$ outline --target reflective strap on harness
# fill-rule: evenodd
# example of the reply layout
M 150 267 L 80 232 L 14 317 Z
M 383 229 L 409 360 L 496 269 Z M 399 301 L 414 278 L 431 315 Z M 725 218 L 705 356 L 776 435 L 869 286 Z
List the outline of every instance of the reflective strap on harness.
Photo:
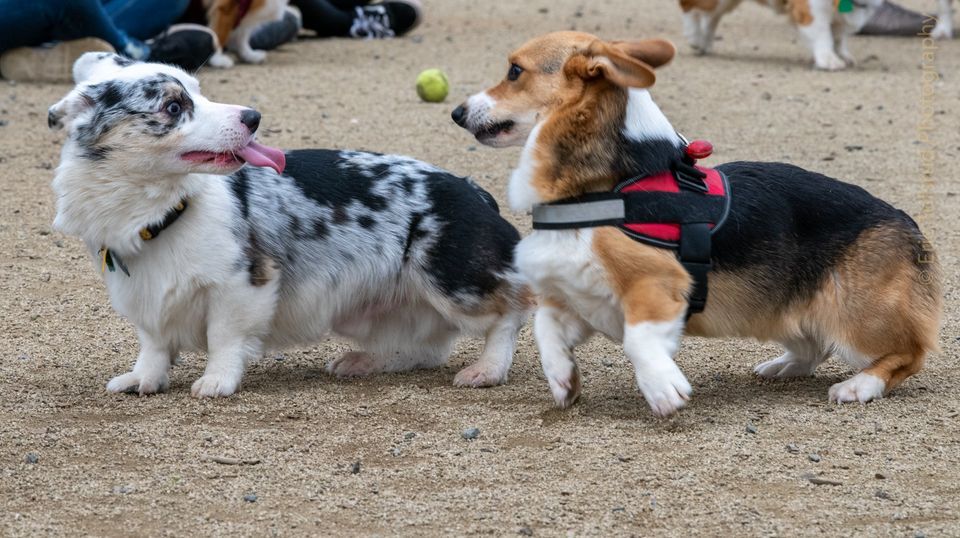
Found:
M 625 205 L 622 197 L 618 194 L 595 195 L 578 203 L 539 205 L 533 206 L 533 229 L 566 229 L 618 225 L 624 222 L 625 214 Z

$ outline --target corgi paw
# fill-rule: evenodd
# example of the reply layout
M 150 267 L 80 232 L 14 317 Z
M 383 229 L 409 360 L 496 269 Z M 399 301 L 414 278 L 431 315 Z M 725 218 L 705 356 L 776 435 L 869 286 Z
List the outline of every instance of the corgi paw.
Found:
M 382 367 L 369 353 L 357 351 L 351 351 L 345 353 L 331 361 L 327 366 L 327 372 L 338 377 L 358 377 L 367 376 L 382 371 Z
M 500 373 L 498 368 L 494 365 L 485 364 L 482 362 L 477 362 L 459 371 L 454 378 L 454 385 L 460 387 L 490 387 L 499 385 L 506 382 L 507 376 L 505 373 Z
M 638 373 L 637 377 L 638 387 L 649 405 L 653 414 L 659 417 L 667 417 L 685 406 L 692 393 L 692 388 L 683 374 L 677 366 L 671 362 L 670 366 L 654 374 L 650 372 Z
M 244 63 L 259 64 L 265 62 L 267 56 L 267 52 L 263 50 L 257 50 L 251 49 L 251 50 L 240 53 L 240 57 Z
M 226 53 L 222 52 L 218 52 L 209 58 L 208 63 L 212 67 L 224 69 L 233 67 L 234 63 L 233 59 L 229 57 Z
M 800 360 L 789 354 L 785 354 L 774 359 L 763 362 L 754 367 L 754 371 L 759 377 L 767 379 L 781 379 L 801 377 L 808 377 L 812 375 L 809 362 Z
M 207 398 L 224 397 L 232 395 L 238 390 L 240 383 L 240 377 L 222 374 L 205 374 L 193 383 L 191 391 L 192 395 L 197 398 Z
M 884 381 L 873 375 L 862 372 L 843 382 L 834 385 L 828 390 L 829 402 L 844 403 L 858 402 L 865 403 L 877 399 L 882 398 L 886 385 Z
M 150 375 L 133 372 L 128 373 L 115 377 L 109 381 L 106 387 L 108 391 L 115 393 L 122 393 L 137 394 L 142 396 L 166 391 L 169 385 L 169 379 L 166 373 Z
M 559 408 L 567 408 L 574 404 L 580 396 L 581 388 L 581 380 L 579 370 L 577 366 L 573 364 L 569 372 L 564 375 L 548 375 L 547 379 L 556 404 Z

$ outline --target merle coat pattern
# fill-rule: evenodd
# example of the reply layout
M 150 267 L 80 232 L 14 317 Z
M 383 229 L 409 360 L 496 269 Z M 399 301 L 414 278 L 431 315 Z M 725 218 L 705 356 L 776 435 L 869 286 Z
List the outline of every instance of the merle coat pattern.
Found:
M 108 390 L 150 394 L 169 387 L 169 368 L 181 351 L 198 350 L 209 353 L 205 374 L 193 384 L 194 396 L 227 396 L 238 390 L 245 365 L 269 349 L 314 343 L 334 333 L 350 337 L 362 347 L 329 362 L 331 373 L 347 376 L 439 366 L 447 360 L 453 340 L 464 333 L 485 335 L 486 345 L 480 359 L 457 374 L 457 385 L 482 386 L 505 382 L 518 333 L 529 307 L 529 291 L 513 268 L 513 250 L 520 236 L 499 214 L 492 197 L 470 181 L 410 158 L 349 151 L 301 150 L 286 153 L 286 169 L 279 174 L 284 156 L 253 141 L 260 116 L 247 108 L 208 102 L 194 78 L 170 66 L 119 61 L 111 55 L 87 54 L 74 67 L 77 88 L 50 109 L 49 122 L 52 128 L 67 128 L 68 136 L 53 185 L 57 200 L 56 228 L 84 239 L 99 272 L 103 248 L 127 270 L 102 273 L 115 310 L 135 323 L 142 348 L 133 370 L 108 382 Z M 137 232 L 160 221 L 181 199 L 190 202 L 179 218 L 148 241 Z M 253 158 L 264 167 L 243 163 Z

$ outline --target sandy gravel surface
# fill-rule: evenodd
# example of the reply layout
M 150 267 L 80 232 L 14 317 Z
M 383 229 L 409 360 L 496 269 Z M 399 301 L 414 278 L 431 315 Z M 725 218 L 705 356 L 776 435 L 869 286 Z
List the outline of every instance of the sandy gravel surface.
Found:
M 828 406 L 827 387 L 851 374 L 833 360 L 807 380 L 760 383 L 750 367 L 780 351 L 754 341 L 685 339 L 678 361 L 696 389 L 691 405 L 671 420 L 655 420 L 633 386 L 631 369 L 616 346 L 596 338 L 580 350 L 585 396 L 570 411 L 553 410 L 529 329 L 524 329 L 508 385 L 486 390 L 454 389 L 452 375 L 478 353 L 479 341 L 464 341 L 443 370 L 341 382 L 323 373 L 324 363 L 350 345 L 337 339 L 265 359 L 250 368 L 241 393 L 226 400 L 198 401 L 188 395 L 205 362 L 191 354 L 174 370 L 169 394 L 145 398 L 107 394 L 104 383 L 130 367 L 138 349 L 132 327 L 111 310 L 105 291 L 77 239 L 52 231 L 53 205 L 49 186 L 63 136 L 46 130 L 46 111 L 69 87 L 0 82 L 0 471 L 0 535 L 430 535 L 459 534 L 608 535 L 960 535 L 960 335 L 957 263 L 960 250 L 957 159 L 960 154 L 960 41 L 939 44 L 932 67 L 939 72 L 929 142 L 919 142 L 924 74 L 920 39 L 857 38 L 853 44 L 861 67 L 841 74 L 810 71 L 807 50 L 784 19 L 750 3 L 722 22 L 716 56 L 698 59 L 683 45 L 675 64 L 662 70 L 653 95 L 680 131 L 715 142 L 714 163 L 737 159 L 784 160 L 859 184 L 916 216 L 939 250 L 946 270 L 947 311 L 940 354 L 889 399 L 866 405 Z M 531 1 L 426 0 L 428 21 L 410 38 L 389 42 L 301 41 L 272 54 L 265 66 L 201 72 L 204 93 L 215 100 L 256 106 L 263 114 L 262 141 L 287 148 L 316 147 L 358 148 L 408 154 L 473 177 L 504 201 L 504 185 L 519 151 L 483 148 L 451 123 L 448 112 L 463 98 L 504 76 L 508 51 L 538 33 L 575 27 L 613 38 L 663 36 L 682 42 L 679 7 L 666 0 Z M 421 104 L 412 88 L 415 75 L 428 66 L 443 68 L 453 84 L 446 104 Z M 939 160 L 931 177 L 921 175 L 920 150 L 931 149 Z M 246 461 L 245 466 L 215 463 L 211 456 Z M 479 438 L 467 442 L 460 431 L 479 427 Z M 910 0 L 913 7 L 933 7 L 933 0 Z M 525 232 L 530 228 L 523 217 L 509 216 Z M 815 486 L 809 476 L 841 484 Z

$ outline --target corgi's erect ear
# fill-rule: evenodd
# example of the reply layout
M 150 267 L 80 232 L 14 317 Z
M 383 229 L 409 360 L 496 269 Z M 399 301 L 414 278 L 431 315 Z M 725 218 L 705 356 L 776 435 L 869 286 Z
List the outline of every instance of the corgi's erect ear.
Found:
M 676 51 L 674 46 L 668 41 L 657 39 L 650 40 L 606 42 L 599 40 L 593 41 L 584 53 L 573 57 L 567 64 L 580 76 L 585 79 L 604 78 L 621 87 L 647 88 L 653 85 L 657 79 L 653 69 L 665 64 L 672 59 Z
M 76 88 L 55 104 L 48 109 L 48 127 L 52 130 L 60 130 L 74 120 L 78 115 L 94 106 L 94 102 L 92 98 L 84 92 L 85 88 Z

